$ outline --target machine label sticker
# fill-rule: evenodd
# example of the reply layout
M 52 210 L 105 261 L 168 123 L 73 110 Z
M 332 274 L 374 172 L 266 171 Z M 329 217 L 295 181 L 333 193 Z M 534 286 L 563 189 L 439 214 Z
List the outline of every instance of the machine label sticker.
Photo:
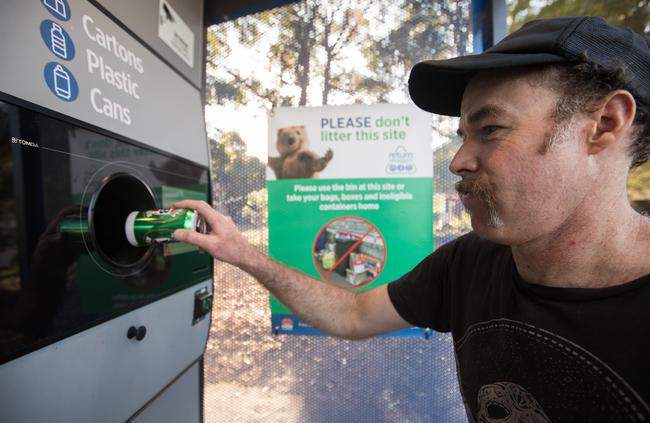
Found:
M 67 0 L 42 0 L 42 3 L 48 11 L 55 17 L 63 21 L 68 21 L 71 16 L 71 12 Z
M 94 2 L 83 0 L 0 1 L 0 26 L 6 36 L 0 38 L 5 60 L 0 61 L 0 92 L 21 99 L 72 118 L 208 166 L 208 155 L 203 142 L 191 143 L 178 143 L 179 139 L 205 140 L 205 134 L 200 90 L 151 51 Z M 150 36 L 163 43 L 157 36 L 158 16 L 156 12 L 159 0 L 154 0 L 154 13 L 147 18 L 153 25 Z M 179 11 L 186 22 L 196 15 L 184 6 Z M 146 2 L 115 2 L 115 9 L 129 9 L 131 4 Z M 188 71 L 187 66 L 170 52 L 177 65 Z M 197 30 L 193 26 L 195 49 L 202 39 L 196 37 Z M 198 64 L 199 57 L 196 51 L 193 58 Z M 168 47 L 159 45 L 164 51 Z
M 130 49 L 115 35 L 99 26 L 92 17 L 86 14 L 82 14 L 81 22 L 84 33 L 97 48 L 85 48 L 86 70 L 95 80 L 99 86 L 90 86 L 89 97 L 91 109 L 98 114 L 128 126 L 133 123 L 133 111 L 124 99 L 124 95 L 136 101 L 141 101 L 141 84 L 136 77 L 144 74 L 143 59 Z M 71 102 L 79 96 L 79 86 L 71 71 L 61 64 L 51 62 L 46 65 L 44 72 L 45 81 L 52 92 L 61 100 Z M 69 61 L 75 57 L 75 48 L 71 36 L 59 23 L 49 20 L 43 20 L 40 25 L 41 37 L 50 51 L 59 58 Z M 43 3 L 53 15 L 63 20 L 70 19 L 70 9 L 66 1 L 43 0 Z
M 72 60 L 75 55 L 75 49 L 71 38 L 65 30 L 58 24 L 50 20 L 44 20 L 40 26 L 41 37 L 50 51 L 63 60 Z
M 191 29 L 183 20 L 177 12 L 172 8 L 168 2 L 164 0 L 160 0 L 159 5 L 159 17 L 158 34 L 159 38 L 177 54 L 190 68 L 194 68 L 194 42 L 195 36 Z
M 64 101 L 72 102 L 78 97 L 79 89 L 76 79 L 70 70 L 63 65 L 56 62 L 49 62 L 44 69 L 44 78 L 49 88 L 55 96 Z

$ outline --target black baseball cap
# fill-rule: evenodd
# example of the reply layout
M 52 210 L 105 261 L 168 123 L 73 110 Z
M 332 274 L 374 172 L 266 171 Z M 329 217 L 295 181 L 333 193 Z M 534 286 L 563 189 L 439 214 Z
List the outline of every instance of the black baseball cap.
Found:
M 481 54 L 464 56 L 445 60 L 433 60 L 420 62 L 414 66 L 410 73 L 409 88 L 410 95 L 415 104 L 426 111 L 442 115 L 459 116 L 462 97 L 467 83 L 476 72 L 534 65 L 579 63 L 585 56 L 588 61 L 604 66 L 624 65 L 626 69 L 626 73 L 631 79 L 631 87 L 639 99 L 650 104 L 650 47 L 648 41 L 642 36 L 630 30 L 611 26 L 601 17 L 581 16 L 583 17 L 563 17 L 531 21 L 526 24 Z

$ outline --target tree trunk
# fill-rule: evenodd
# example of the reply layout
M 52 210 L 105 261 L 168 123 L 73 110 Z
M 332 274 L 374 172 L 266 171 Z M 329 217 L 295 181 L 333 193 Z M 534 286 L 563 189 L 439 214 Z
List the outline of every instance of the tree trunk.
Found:
M 329 41 L 329 37 L 331 32 L 331 23 L 327 23 L 326 25 L 323 44 L 326 49 L 326 61 L 323 74 L 324 81 L 323 85 L 322 102 L 323 106 L 328 104 L 328 97 L 332 87 L 330 82 L 331 76 L 332 55 L 330 46 L 328 45 Z
M 307 104 L 307 91 L 310 80 L 310 70 L 311 52 L 314 42 L 313 38 L 314 28 L 314 22 L 318 12 L 318 5 L 305 3 L 306 12 L 302 22 L 299 23 L 300 28 L 297 32 L 299 47 L 297 62 L 297 82 L 301 92 L 298 106 L 303 106 Z

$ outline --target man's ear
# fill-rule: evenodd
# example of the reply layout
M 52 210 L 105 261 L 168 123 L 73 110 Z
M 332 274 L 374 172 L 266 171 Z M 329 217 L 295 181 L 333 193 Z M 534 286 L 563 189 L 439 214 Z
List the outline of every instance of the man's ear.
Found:
M 596 154 L 609 146 L 618 142 L 628 133 L 633 123 L 636 111 L 636 103 L 633 96 L 627 90 L 616 90 L 607 95 L 605 99 L 601 101 L 600 106 L 591 114 L 594 124 L 590 134 L 588 150 L 588 154 Z

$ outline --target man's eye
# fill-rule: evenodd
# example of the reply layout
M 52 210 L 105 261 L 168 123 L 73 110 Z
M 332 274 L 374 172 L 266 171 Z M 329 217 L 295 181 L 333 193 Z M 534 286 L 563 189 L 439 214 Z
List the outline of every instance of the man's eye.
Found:
M 489 135 L 502 128 L 502 127 L 494 125 L 490 125 L 482 127 L 482 131 L 484 135 Z

